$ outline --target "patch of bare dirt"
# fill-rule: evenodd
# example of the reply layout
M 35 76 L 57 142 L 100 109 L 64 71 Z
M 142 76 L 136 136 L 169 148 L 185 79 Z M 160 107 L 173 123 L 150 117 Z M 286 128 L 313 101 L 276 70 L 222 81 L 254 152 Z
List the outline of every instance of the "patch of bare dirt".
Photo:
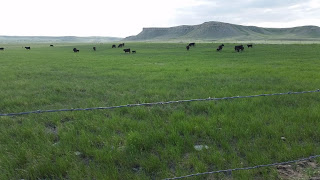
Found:
M 278 172 L 281 179 L 286 180 L 320 180 L 320 167 L 315 162 L 311 161 L 302 161 L 295 164 L 282 165 L 276 166 Z

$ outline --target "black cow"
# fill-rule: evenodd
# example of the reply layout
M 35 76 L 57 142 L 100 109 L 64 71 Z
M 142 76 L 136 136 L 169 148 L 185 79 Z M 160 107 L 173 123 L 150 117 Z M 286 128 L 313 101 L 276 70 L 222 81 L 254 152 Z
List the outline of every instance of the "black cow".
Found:
M 190 48 L 189 44 L 187 47 L 186 45 L 186 49 L 189 50 Z
M 122 43 L 118 45 L 118 48 L 124 47 L 124 43 Z
M 189 46 L 192 47 L 190 46 L 194 47 L 195 45 L 195 43 L 189 43 L 188 47 Z
M 112 48 L 116 48 L 116 45 L 114 44 L 113 43 Z
M 54 45 L 50 45 L 50 47 L 54 47 Z
M 222 49 L 224 46 L 224 44 L 222 44 L 218 46 L 217 51 L 223 50 Z
M 80 51 L 76 48 L 73 48 L 73 52 L 75 52 L 75 53 Z
M 250 48 L 250 47 L 253 48 L 253 45 L 251 44 L 247 44 L 247 47 Z
M 235 46 L 235 51 L 239 52 L 240 50 L 243 51 L 244 50 L 244 46 L 242 45 L 237 45 L 239 46 Z
M 133 52 L 132 50 L 132 53 L 136 53 L 135 49 Z
M 28 47 L 25 47 L 25 49 L 30 50 L 32 48 Z
M 130 48 L 126 49 L 123 49 L 123 50 L 126 54 L 127 52 L 130 53 L 130 51 L 131 53 Z
M 1 49 L 0 47 L 0 50 L 4 50 L 3 46 Z
M 93 50 L 96 51 L 96 47 L 93 47 Z

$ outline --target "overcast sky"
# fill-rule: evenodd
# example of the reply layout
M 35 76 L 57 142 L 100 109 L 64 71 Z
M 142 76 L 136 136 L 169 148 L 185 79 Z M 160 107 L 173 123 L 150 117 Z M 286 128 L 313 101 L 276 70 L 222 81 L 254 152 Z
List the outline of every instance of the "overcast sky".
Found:
M 194 25 L 209 21 L 217 21 L 243 25 L 251 25 L 263 27 L 290 27 L 306 25 L 313 25 L 320 26 L 320 0 L 231 0 L 53 0 L 49 1 L 43 0 L 1 0 L 0 7 L 0 35 L 54 36 L 102 36 L 123 37 L 135 35 L 141 32 L 143 27 L 168 27 L 182 25 Z

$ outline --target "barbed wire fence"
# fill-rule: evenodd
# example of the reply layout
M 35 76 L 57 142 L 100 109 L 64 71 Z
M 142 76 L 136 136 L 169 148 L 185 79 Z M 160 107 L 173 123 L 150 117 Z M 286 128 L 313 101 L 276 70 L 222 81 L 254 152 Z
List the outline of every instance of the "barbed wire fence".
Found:
M 175 101 L 157 102 L 152 103 L 130 104 L 124 105 L 105 107 L 82 108 L 71 109 L 67 109 L 45 110 L 40 110 L 25 112 L 12 113 L 0 114 L 0 116 L 10 116 L 23 115 L 34 114 L 45 113 L 54 112 L 77 111 L 84 111 L 95 110 L 112 109 L 130 107 L 144 106 L 163 105 L 177 103 L 191 102 L 200 101 L 210 101 L 227 100 L 231 99 L 250 98 L 259 97 L 272 96 L 285 95 L 302 94 L 320 92 L 320 89 L 319 89 L 312 91 L 290 92 L 284 93 L 262 94 L 257 95 L 241 96 L 226 97 L 220 98 L 209 98 L 201 99 L 179 100 Z M 318 158 L 320 157 L 320 155 L 313 155 L 315 156 L 310 156 L 306 158 L 277 163 L 261 165 L 253 166 L 252 167 L 238 168 L 222 170 L 192 174 L 183 176 L 170 178 L 166 178 L 165 180 L 171 180 L 187 178 L 197 176 L 203 175 L 214 174 L 225 172 L 230 172 L 242 170 L 248 170 L 266 167 L 267 167 L 290 164 L 313 159 Z
M 82 111 L 101 110 L 111 109 L 122 108 L 131 107 L 144 106 L 163 105 L 177 103 L 193 102 L 200 101 L 209 101 L 228 100 L 232 99 L 249 98 L 261 97 L 270 96 L 287 95 L 300 94 L 311 93 L 320 92 L 320 89 L 316 89 L 318 90 L 311 91 L 291 92 L 283 93 L 263 94 L 258 95 L 240 96 L 227 97 L 217 98 L 196 99 L 171 101 L 161 102 L 147 103 L 135 104 L 131 104 L 115 106 L 103 107 L 82 108 L 68 109 L 45 110 L 40 110 L 25 112 L 12 113 L 0 114 L 0 116 L 12 116 L 21 115 L 36 114 L 54 112 L 78 111 Z

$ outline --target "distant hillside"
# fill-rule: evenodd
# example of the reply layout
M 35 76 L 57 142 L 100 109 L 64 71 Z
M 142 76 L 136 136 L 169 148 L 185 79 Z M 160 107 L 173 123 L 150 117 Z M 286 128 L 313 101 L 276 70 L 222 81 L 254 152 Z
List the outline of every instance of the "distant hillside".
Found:
M 143 28 L 142 32 L 135 36 L 131 36 L 124 39 L 126 41 L 154 41 L 177 40 L 242 40 L 320 40 L 320 27 L 314 26 L 307 26 L 288 28 L 264 28 L 253 26 L 245 26 L 226 23 L 220 22 L 206 22 L 199 25 L 186 25 L 174 27 L 164 28 Z
M 97 36 L 87 37 L 65 36 L 58 37 L 46 36 L 0 36 L 0 43 L 22 43 L 26 42 L 37 43 L 101 43 L 106 42 L 119 41 L 124 38 L 110 37 L 101 37 Z

